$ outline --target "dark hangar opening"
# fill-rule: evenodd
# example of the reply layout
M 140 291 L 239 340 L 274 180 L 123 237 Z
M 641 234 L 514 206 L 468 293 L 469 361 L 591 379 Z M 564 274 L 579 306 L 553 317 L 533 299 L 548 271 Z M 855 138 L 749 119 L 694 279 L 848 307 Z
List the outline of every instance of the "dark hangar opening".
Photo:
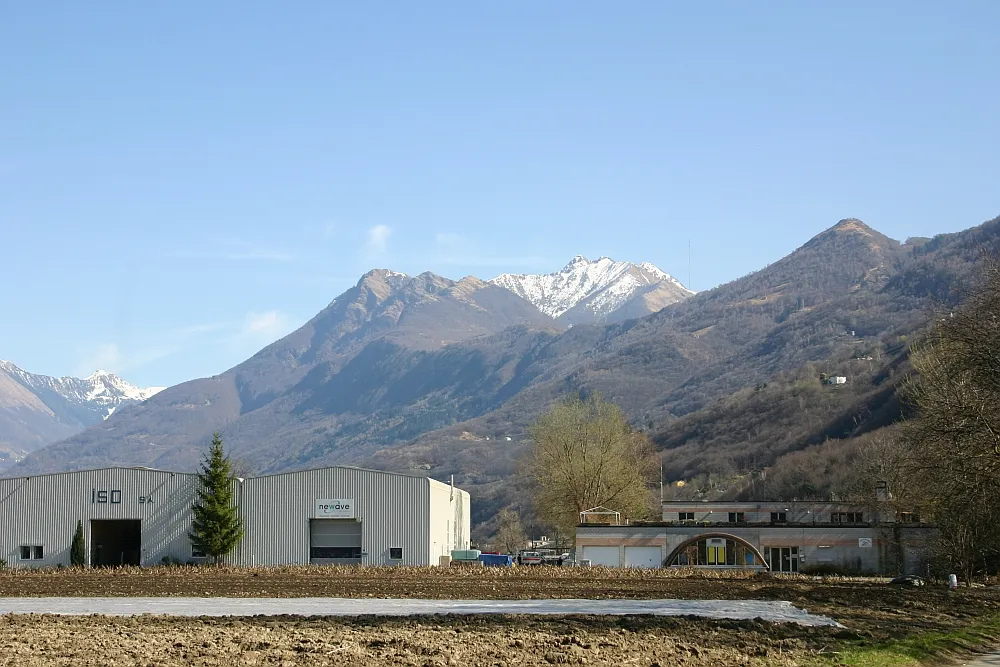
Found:
M 106 567 L 126 565 L 140 565 L 141 553 L 141 520 L 91 520 L 91 566 L 96 567 Z

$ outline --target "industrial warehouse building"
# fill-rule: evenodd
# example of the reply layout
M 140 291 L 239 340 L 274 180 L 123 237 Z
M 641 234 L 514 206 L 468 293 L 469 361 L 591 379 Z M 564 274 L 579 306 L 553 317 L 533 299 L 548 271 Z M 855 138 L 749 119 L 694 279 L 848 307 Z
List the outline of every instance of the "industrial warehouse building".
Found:
M 470 529 L 469 494 L 448 484 L 422 477 L 345 467 L 319 469 L 235 480 L 235 504 L 245 526 L 245 537 L 226 561 L 233 564 L 252 565 L 304 564 L 435 565 L 454 549 L 468 549 Z M 83 523 L 88 564 L 95 566 L 120 565 L 155 565 L 168 558 L 184 562 L 206 562 L 204 555 L 193 551 L 188 535 L 199 484 L 198 475 L 141 468 L 110 468 L 0 480 L 0 557 L 10 566 L 69 566 L 71 542 L 79 520 Z
M 776 572 L 813 572 L 833 571 L 878 574 L 922 574 L 926 566 L 927 548 L 933 527 L 924 523 L 913 513 L 882 510 L 872 517 L 870 508 L 845 503 L 787 502 L 720 502 L 668 501 L 662 503 L 662 521 L 632 523 L 622 521 L 617 513 L 600 508 L 584 513 L 577 531 L 577 555 L 591 564 L 618 567 L 680 567 L 765 569 Z

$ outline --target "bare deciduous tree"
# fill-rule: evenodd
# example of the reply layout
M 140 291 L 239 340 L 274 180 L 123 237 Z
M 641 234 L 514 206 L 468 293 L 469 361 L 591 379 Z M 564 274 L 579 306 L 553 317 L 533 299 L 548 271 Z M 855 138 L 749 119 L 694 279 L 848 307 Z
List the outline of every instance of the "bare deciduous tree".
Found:
M 493 541 L 494 548 L 502 553 L 515 554 L 524 549 L 527 541 L 527 537 L 521 523 L 520 517 L 517 512 L 508 507 L 501 510 L 498 515 L 498 529 Z
M 912 476 L 912 451 L 904 441 L 896 426 L 880 430 L 862 437 L 852 457 L 853 468 L 851 477 L 840 491 L 844 497 L 867 506 L 871 517 L 877 518 L 880 512 L 920 511 L 925 503 L 920 494 L 915 492 Z
M 995 510 L 1000 506 L 1000 267 L 994 259 L 986 258 L 982 283 L 966 299 L 962 307 L 941 317 L 928 341 L 913 350 L 912 363 L 919 376 L 909 382 L 906 392 L 918 409 L 919 417 L 906 425 L 905 433 L 913 446 L 914 478 L 918 487 L 932 502 L 935 521 L 940 528 L 941 544 L 939 550 L 968 581 L 975 572 L 983 570 L 1000 552 L 1000 531 Z
M 605 506 L 632 519 L 644 519 L 651 515 L 653 504 L 652 483 L 657 477 L 659 464 L 654 451 L 645 435 L 633 432 L 619 407 L 605 401 L 599 396 L 592 396 L 585 401 L 575 398 L 557 403 L 532 426 L 531 435 L 533 442 L 528 471 L 535 484 L 536 494 L 535 503 L 539 516 L 553 527 L 566 534 L 574 534 L 580 512 L 599 506 Z

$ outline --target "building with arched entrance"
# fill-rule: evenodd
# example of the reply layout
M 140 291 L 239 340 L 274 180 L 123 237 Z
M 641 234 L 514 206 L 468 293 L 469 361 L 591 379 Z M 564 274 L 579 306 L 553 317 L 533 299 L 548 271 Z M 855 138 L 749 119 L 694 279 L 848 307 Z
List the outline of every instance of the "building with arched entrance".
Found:
M 668 501 L 662 503 L 662 521 L 637 523 L 622 520 L 616 525 L 582 522 L 577 529 L 577 558 L 590 561 L 592 565 L 619 567 L 691 567 L 715 569 L 757 569 L 778 572 L 848 572 L 878 574 L 923 573 L 928 540 L 933 528 L 911 513 L 881 511 L 877 517 L 863 506 L 842 503 L 796 502 L 716 502 Z

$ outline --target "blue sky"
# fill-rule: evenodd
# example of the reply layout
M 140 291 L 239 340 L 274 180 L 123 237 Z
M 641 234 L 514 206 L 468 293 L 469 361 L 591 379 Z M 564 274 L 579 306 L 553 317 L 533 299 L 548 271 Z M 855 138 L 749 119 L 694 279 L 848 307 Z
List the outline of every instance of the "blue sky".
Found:
M 576 254 L 653 262 L 687 282 L 687 242 L 693 245 L 692 287 L 704 290 L 775 261 L 842 217 L 858 217 L 894 238 L 961 230 L 998 215 L 1000 64 L 995 48 L 1000 2 L 544 2 L 208 3 L 177 0 L 163 3 L 24 2 L 0 7 L 0 313 L 0 356 L 40 374 L 83 374 L 102 366 L 142 385 L 170 384 L 223 371 L 308 319 L 373 266 L 453 276 L 556 271 Z

